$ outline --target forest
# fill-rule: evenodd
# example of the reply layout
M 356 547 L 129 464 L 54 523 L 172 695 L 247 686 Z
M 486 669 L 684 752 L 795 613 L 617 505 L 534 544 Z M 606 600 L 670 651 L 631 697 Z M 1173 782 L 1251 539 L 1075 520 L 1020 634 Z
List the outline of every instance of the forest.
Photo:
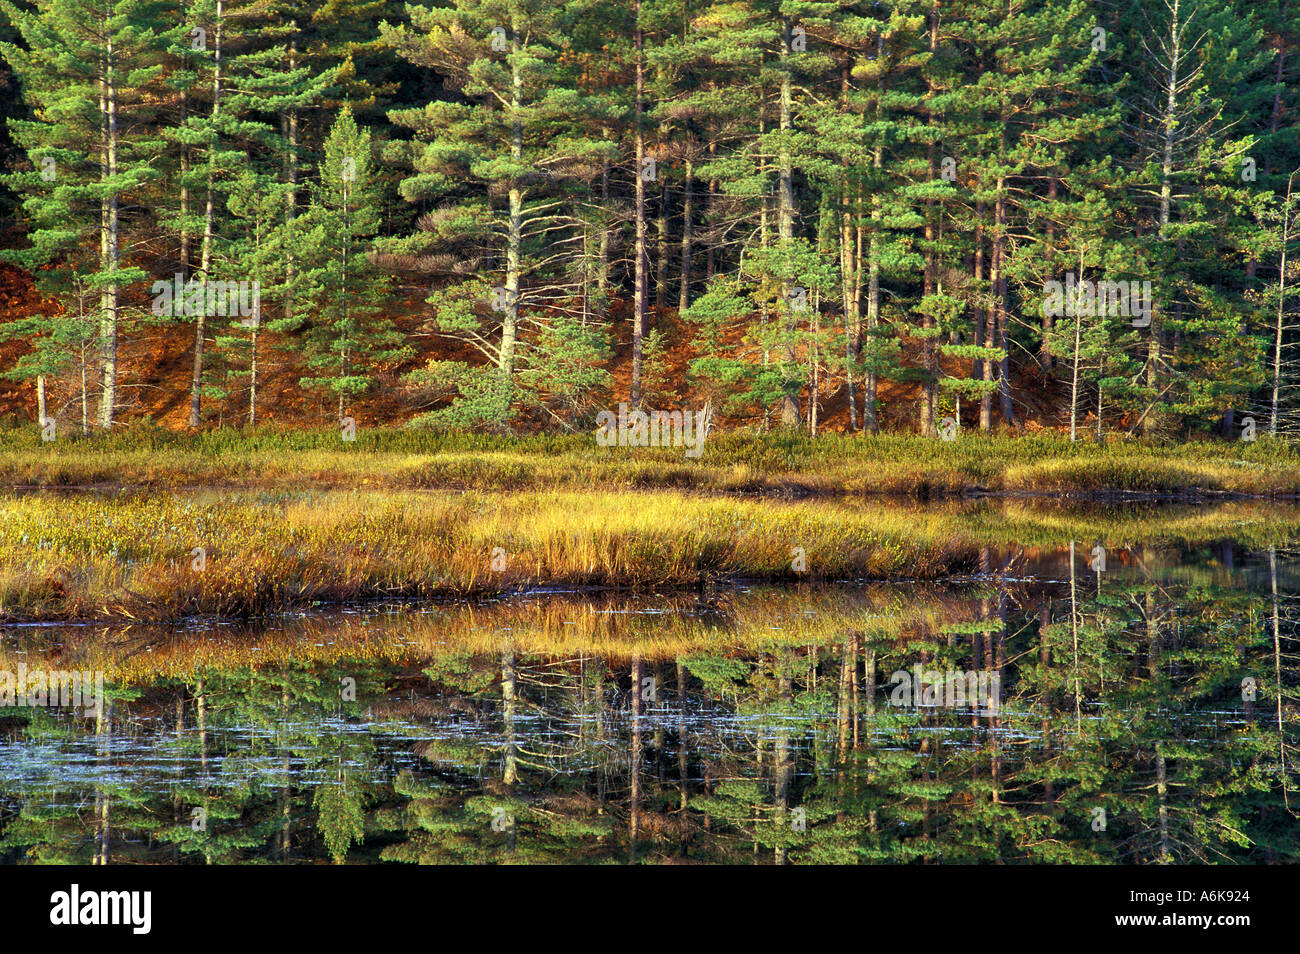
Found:
M 1299 861 L 1300 652 L 1300 0 L 295 0 L 0 0 L 0 865 L 567 864 L 1216 865 L 1196 888 L 1242 891 L 1241 868 Z M 1126 874 L 1121 897 L 1060 883 L 1059 870 L 1001 892 L 1061 928 L 1131 915 L 1131 895 L 1171 886 Z M 249 899 L 273 897 L 284 926 L 281 886 L 208 889 L 166 873 L 155 910 L 194 922 L 194 898 L 241 898 L 223 917 L 251 923 Z M 371 880 L 316 919 L 331 932 L 408 917 L 412 905 Z M 876 900 L 910 931 L 937 891 L 890 874 L 906 901 Z M 2 894 L 27 917 L 52 897 L 26 870 Z
M 1300 12 L 1291 0 L 623 0 L 448 0 L 428 7 L 375 0 L 3 0 L 0 4 L 0 237 L 0 368 L 5 416 L 78 434 L 144 418 L 172 427 L 332 426 L 339 421 L 504 433 L 591 432 L 600 413 L 615 406 L 690 411 L 733 430 L 937 434 L 948 428 L 1172 439 L 1286 434 L 1297 427 L 1295 306 Z

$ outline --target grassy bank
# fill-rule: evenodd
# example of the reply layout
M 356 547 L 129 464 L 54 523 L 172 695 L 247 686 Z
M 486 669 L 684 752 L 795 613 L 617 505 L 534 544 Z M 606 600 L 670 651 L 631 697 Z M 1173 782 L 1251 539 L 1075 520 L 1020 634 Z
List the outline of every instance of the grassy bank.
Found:
M 42 488 L 128 485 L 149 488 L 339 489 L 343 488 L 440 489 L 495 491 L 594 489 L 609 491 L 668 489 L 713 493 L 804 496 L 889 493 L 930 497 L 979 493 L 1032 493 L 1104 496 L 1122 493 L 1142 495 L 1300 497 L 1300 453 L 1282 441 L 1157 444 L 1126 442 L 1072 444 L 1056 436 L 987 437 L 965 433 L 953 443 L 907 436 L 849 437 L 834 434 L 821 437 L 719 435 L 710 439 L 697 460 L 674 448 L 601 448 L 591 435 L 506 437 L 360 428 L 355 442 L 343 442 L 338 432 L 246 432 L 226 430 L 193 435 L 135 426 L 105 436 L 65 436 L 46 444 L 32 428 L 0 433 L 0 486 Z
M 840 579 L 927 580 L 978 570 L 981 550 L 998 546 L 1054 548 L 1073 540 L 1110 546 L 1188 544 L 1232 538 L 1257 546 L 1284 543 L 1300 536 L 1300 508 L 1241 503 L 1198 509 L 1098 512 L 1031 507 L 1015 501 L 995 506 L 885 504 L 849 499 L 790 502 L 655 492 L 520 491 L 511 493 L 370 490 L 218 493 L 24 494 L 0 497 L 0 619 L 174 619 L 188 614 L 255 615 L 315 603 L 393 596 L 440 596 L 497 593 L 541 584 L 570 586 L 679 587 L 737 578 L 783 581 Z

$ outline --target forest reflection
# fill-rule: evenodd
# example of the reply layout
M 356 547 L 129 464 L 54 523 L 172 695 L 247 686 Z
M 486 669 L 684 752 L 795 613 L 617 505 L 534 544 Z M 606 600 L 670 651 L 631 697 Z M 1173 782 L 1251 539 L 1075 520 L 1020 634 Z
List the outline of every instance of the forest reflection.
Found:
M 307 614 L 257 627 L 195 623 L 180 627 L 6 627 L 0 640 L 0 669 L 104 669 L 111 688 L 102 713 L 33 708 L 0 709 L 0 861 L 88 863 L 403 862 L 436 863 L 1293 863 L 1300 859 L 1296 764 L 1300 600 L 1293 553 L 1208 550 L 1169 560 L 1147 553 L 1115 554 L 1102 572 L 1082 544 L 1024 565 L 990 552 L 978 577 L 942 586 L 751 587 L 672 595 L 541 594 L 486 604 L 376 606 Z M 994 697 L 926 691 L 949 674 L 989 677 Z

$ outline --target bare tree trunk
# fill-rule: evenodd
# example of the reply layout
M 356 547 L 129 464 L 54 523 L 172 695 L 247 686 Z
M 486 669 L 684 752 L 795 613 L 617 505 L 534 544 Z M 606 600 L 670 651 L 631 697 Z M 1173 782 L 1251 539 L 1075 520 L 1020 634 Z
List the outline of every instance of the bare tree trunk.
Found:
M 844 183 L 845 191 L 841 197 L 840 260 L 842 306 L 845 323 L 845 350 L 848 409 L 851 429 L 857 431 L 858 425 L 856 397 L 854 393 L 854 365 L 861 347 L 861 328 L 859 305 L 854 296 L 854 262 L 852 239 L 852 225 L 846 179 Z
M 1002 354 L 999 360 L 998 389 L 1001 413 L 1005 424 L 1014 426 L 1016 421 L 1010 393 L 1008 323 L 1008 287 L 1005 265 L 1006 198 L 1004 194 L 1005 180 L 1000 177 L 997 184 L 997 199 L 995 205 L 995 232 L 993 246 L 993 288 L 997 338 L 995 346 L 1001 348 Z M 1002 127 L 1005 131 L 1005 116 Z
M 86 293 L 83 285 L 79 280 L 77 284 L 78 292 L 78 325 L 80 338 L 79 347 L 80 395 L 82 426 L 82 434 L 87 436 L 90 432 L 89 414 L 88 347 L 88 340 L 85 310 L 85 301 Z
M 99 412 L 99 426 L 108 430 L 112 425 L 116 406 L 119 288 L 115 279 L 103 287 L 101 294 L 100 345 L 101 355 L 101 398 Z M 101 91 L 100 96 L 103 164 L 101 182 L 106 183 L 115 181 L 117 170 L 117 92 L 115 82 L 117 67 L 112 38 L 108 37 L 104 57 L 105 68 L 100 78 Z M 101 199 L 101 269 L 115 276 L 120 258 L 119 203 L 116 191 L 111 191 Z
M 1279 298 L 1275 331 L 1270 423 L 1269 432 L 1271 436 L 1276 436 L 1277 430 L 1281 372 L 1281 366 L 1286 290 L 1286 272 L 1287 244 L 1289 240 L 1289 215 L 1292 193 L 1292 185 L 1296 172 L 1292 172 L 1289 178 L 1284 208 L 1279 274 Z
M 793 237 L 794 205 L 793 182 L 793 161 L 784 137 L 778 153 L 778 233 L 781 241 L 787 248 Z M 781 414 L 782 426 L 796 428 L 800 421 L 799 397 L 797 387 L 790 379 L 783 382 Z M 779 109 L 779 125 L 783 136 L 790 131 L 792 123 L 792 90 L 790 73 L 782 70 Z M 792 340 L 796 327 L 796 320 L 790 307 L 792 288 L 788 280 L 783 280 L 782 287 L 783 310 L 787 317 L 784 330 L 787 338 Z M 793 375 L 797 358 L 793 341 L 788 339 L 783 347 L 783 375 Z M 788 59 L 791 52 L 791 24 L 787 18 L 781 27 L 781 59 Z
M 1073 360 L 1070 409 L 1070 439 L 1072 443 L 1076 440 L 1077 405 L 1078 401 L 1078 380 L 1081 338 L 1081 327 L 1084 315 L 1077 313 L 1073 316 L 1075 330 L 1074 337 Z M 1080 250 L 1078 279 L 1081 284 L 1084 279 L 1084 251 Z M 1099 402 L 1100 400 L 1100 383 L 1099 385 Z M 1082 309 L 1075 309 L 1076 313 Z M 1098 417 L 1100 423 L 1100 410 Z
M 876 333 L 880 323 L 880 225 L 882 217 L 879 195 L 872 195 L 872 228 L 868 251 L 866 328 L 875 352 Z M 864 427 L 868 433 L 875 435 L 880 430 L 876 405 L 878 386 L 878 376 L 875 368 L 867 368 L 864 374 L 863 417 Z M 873 160 L 875 167 L 879 170 L 883 163 L 883 150 L 877 146 Z M 862 229 L 858 228 L 857 236 L 860 261 Z M 858 284 L 861 284 L 861 269 L 859 264 Z
M 660 198 L 658 214 L 656 220 L 656 306 L 662 309 L 667 307 L 668 289 L 669 243 L 669 214 L 670 194 L 666 179 L 660 176 Z
M 250 346 L 250 397 L 248 423 L 250 427 L 256 425 L 257 390 L 258 384 L 258 344 L 259 330 L 256 324 L 252 330 Z
M 646 254 L 647 232 L 645 201 L 645 142 L 644 138 L 645 82 L 644 34 L 641 24 L 641 0 L 634 0 L 635 31 L 634 35 L 635 57 L 635 206 L 633 340 L 633 363 L 630 386 L 630 405 L 639 407 L 642 397 L 643 355 L 643 338 L 646 326 L 647 294 Z
M 502 385 L 508 390 L 513 384 L 521 282 L 522 214 L 523 194 L 519 180 L 512 177 L 508 194 L 509 216 L 507 240 L 505 285 L 506 299 L 502 322 L 501 343 L 498 355 L 498 369 Z M 522 121 L 517 118 L 523 105 L 523 80 L 518 66 L 519 56 L 517 32 L 512 30 L 511 39 L 512 48 L 511 65 L 512 105 L 513 120 L 511 146 L 512 161 L 517 169 L 523 160 L 523 136 Z
M 1159 205 L 1159 238 L 1165 240 L 1171 212 L 1175 138 L 1178 119 L 1179 72 L 1183 53 L 1181 43 L 1182 39 L 1181 0 L 1172 0 L 1169 7 L 1172 17 L 1170 26 L 1168 76 L 1165 84 L 1167 91 L 1165 114 L 1161 118 L 1163 133 L 1163 144 L 1161 160 L 1161 185 Z M 1153 311 L 1149 332 L 1146 373 L 1146 384 L 1151 393 L 1152 406 L 1142 418 L 1142 430 L 1145 435 L 1155 434 L 1160 422 L 1156 407 L 1160 394 L 1161 345 L 1162 325 L 1160 310 L 1157 306 Z
M 289 187 L 286 191 L 285 223 L 289 230 L 289 240 L 284 245 L 285 289 L 283 303 L 283 316 L 287 319 L 292 319 L 296 312 L 294 285 L 296 269 L 294 250 L 293 224 L 296 218 L 297 202 L 299 119 L 298 111 L 292 108 L 282 118 L 282 131 L 287 143 L 283 172 L 285 180 Z M 288 47 L 288 67 L 291 72 L 297 69 L 297 22 L 294 18 L 290 23 L 292 33 Z
M 218 144 L 217 122 L 220 111 L 222 78 L 221 67 L 223 16 L 223 0 L 216 0 L 214 27 L 213 99 L 211 110 L 212 129 L 208 149 L 208 165 L 204 219 L 204 233 L 202 238 L 200 272 L 205 283 L 210 281 L 215 208 L 216 153 Z M 201 402 L 205 336 L 206 303 L 199 310 L 196 323 L 189 420 L 189 427 L 196 428 L 201 424 Z
M 693 239 L 692 221 L 693 211 L 693 164 L 688 158 L 685 163 L 685 179 L 683 199 L 683 220 L 680 251 L 680 275 L 679 312 L 687 309 L 690 304 L 692 243 Z
M 1054 320 L 1048 309 L 1044 308 L 1042 316 L 1039 361 L 1041 371 L 1045 374 L 1051 371 L 1053 358 L 1051 344 L 1051 337 Z M 1049 216 L 1046 228 L 1046 240 L 1045 255 L 1047 263 L 1047 273 L 1051 276 L 1055 251 L 1056 227 L 1054 218 Z M 1049 210 L 1055 208 L 1058 195 L 1058 179 L 1053 175 L 1049 180 L 1048 201 Z
M 977 359 L 979 375 L 985 387 L 980 393 L 979 424 L 981 431 L 988 433 L 991 429 L 991 420 L 993 365 L 992 359 L 987 356 Z M 984 205 L 981 201 L 976 203 L 976 211 L 975 246 L 973 260 L 973 277 L 977 287 L 981 286 L 984 276 L 985 242 L 983 221 Z M 992 305 L 985 307 L 984 319 L 975 321 L 976 345 L 983 347 L 991 347 L 994 336 L 994 317 Z
M 812 331 L 813 338 L 809 348 L 811 369 L 811 385 L 809 411 L 809 418 L 810 436 L 814 438 L 817 436 L 820 389 L 819 363 L 820 359 L 818 344 L 820 333 L 820 301 L 814 305 L 812 321 L 813 325 Z
M 182 274 L 188 279 L 190 269 L 191 247 L 191 235 L 188 221 L 190 206 L 190 194 L 188 183 L 191 153 L 189 144 L 182 144 L 180 154 L 179 210 L 181 219 L 179 257 Z M 188 100 L 188 87 L 181 89 L 179 126 L 185 129 L 188 125 L 189 104 Z M 192 67 L 188 51 L 182 54 L 182 68 L 187 71 Z M 188 16 L 188 5 L 183 5 L 183 16 Z
M 608 198 L 609 168 L 606 164 L 602 169 L 601 182 L 601 202 L 602 218 L 599 219 L 598 256 L 596 283 L 599 302 L 598 315 L 604 319 L 608 313 L 610 266 L 609 256 L 611 231 L 609 222 L 603 218 L 603 211 L 608 208 Z
M 931 436 L 934 426 L 935 396 L 935 351 L 932 337 L 926 335 L 922 341 L 922 361 L 923 371 L 919 425 L 919 433 L 923 436 Z M 936 267 L 933 248 L 936 237 L 935 218 L 935 203 L 928 199 L 924 230 L 926 245 L 924 253 L 923 282 L 923 297 L 931 295 L 935 289 Z M 940 14 L 939 0 L 935 0 L 931 8 L 929 47 L 932 55 L 938 53 L 938 26 Z M 928 179 L 933 181 L 936 173 L 935 144 L 928 145 Z M 933 316 L 922 315 L 922 328 L 929 331 L 933 326 Z M 938 93 L 938 88 L 932 77 L 928 83 L 930 97 Z M 929 106 L 929 111 L 933 116 L 934 108 Z
M 716 268 L 716 240 L 713 235 L 713 231 L 716 227 L 715 217 L 718 191 L 718 179 L 710 178 L 708 186 L 708 191 L 706 211 L 706 224 L 710 238 L 706 251 L 706 284 L 711 281 L 714 276 Z M 711 122 L 710 126 L 709 157 L 710 164 L 716 159 L 717 151 L 716 131 Z

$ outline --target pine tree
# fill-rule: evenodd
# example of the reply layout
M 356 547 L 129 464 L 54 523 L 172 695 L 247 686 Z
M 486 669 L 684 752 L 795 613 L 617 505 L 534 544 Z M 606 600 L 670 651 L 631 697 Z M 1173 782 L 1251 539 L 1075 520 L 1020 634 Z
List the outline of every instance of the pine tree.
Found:
M 3 9 L 24 42 L 0 46 L 36 115 L 32 120 L 12 120 L 9 127 L 33 168 L 10 177 L 9 184 L 27 194 L 23 206 L 31 220 L 30 247 L 10 253 L 12 260 L 30 269 L 49 262 L 62 276 L 50 280 L 63 298 L 64 315 L 83 315 L 83 291 L 87 287 L 97 292 L 98 336 L 95 373 L 99 379 L 98 427 L 111 428 L 119 401 L 118 360 L 119 331 L 131 289 L 147 277 L 143 269 L 125 262 L 123 208 L 137 199 L 155 174 L 149 164 L 159 145 L 150 134 L 149 111 L 162 70 L 160 54 L 169 37 L 155 25 L 163 21 L 161 5 L 153 0 L 114 0 L 108 3 L 90 3 L 85 0 L 44 0 L 28 11 L 6 2 Z M 72 273 L 96 245 L 97 253 L 91 273 Z M 69 328 L 62 324 L 50 338 L 68 340 Z M 32 369 L 53 367 L 43 361 Z
M 381 366 L 401 360 L 409 351 L 383 312 L 385 282 L 373 263 L 373 238 L 378 228 L 382 198 L 376 185 L 369 132 L 359 130 L 349 110 L 343 110 L 326 140 L 318 180 L 311 184 L 311 203 L 289 238 L 297 249 L 300 268 L 295 277 L 297 298 L 308 305 L 306 313 L 271 323 L 273 330 L 291 332 L 291 346 L 302 351 L 307 373 L 299 381 L 304 388 L 334 394 L 338 420 L 343 421 L 348 405 L 371 387 Z
M 1160 9 L 1142 13 L 1127 25 L 1138 85 L 1135 110 L 1126 120 L 1133 133 L 1133 160 L 1138 174 L 1133 197 L 1140 210 L 1136 225 L 1149 239 L 1149 260 L 1158 288 L 1147 342 L 1140 417 L 1143 433 L 1156 434 L 1169 412 L 1188 414 L 1205 428 L 1216 410 L 1222 413 L 1234 387 L 1224 372 L 1252 358 L 1237 349 L 1250 343 L 1236 334 L 1243 319 L 1239 294 L 1217 288 L 1217 275 L 1229 258 L 1239 256 L 1247 190 L 1239 172 L 1253 140 L 1233 135 L 1241 117 L 1232 113 L 1233 92 L 1241 82 L 1264 76 L 1269 56 L 1261 47 L 1262 34 L 1251 17 L 1224 0 L 1170 0 Z M 1199 355 L 1177 343 L 1190 340 L 1201 346 Z
M 437 333 L 464 341 L 490 361 L 490 368 L 460 364 L 425 369 L 414 381 L 435 384 L 453 375 L 459 395 L 456 423 L 507 426 L 518 391 L 517 372 L 528 360 L 527 326 L 545 327 L 549 309 L 568 307 L 576 292 L 572 233 L 581 233 L 582 221 L 569 210 L 569 192 L 576 179 L 612 159 L 614 145 L 582 136 L 573 118 L 585 104 L 582 94 L 555 83 L 556 62 L 565 41 L 558 10 L 549 0 L 509 3 L 498 0 L 459 0 L 451 9 L 410 8 L 411 26 L 384 24 L 384 36 L 400 56 L 419 66 L 436 70 L 457 94 L 457 101 L 436 100 L 421 108 L 393 112 L 393 122 L 413 129 L 416 139 L 410 158 L 415 173 L 402 184 L 402 196 L 426 207 L 417 235 L 387 245 L 395 263 L 451 280 L 430 297 Z
M 228 203 L 234 237 L 226 246 L 219 270 L 226 276 L 241 276 L 253 286 L 253 313 L 234 320 L 215 337 L 223 373 L 247 380 L 247 425 L 254 426 L 257 422 L 259 386 L 262 382 L 259 347 L 263 317 L 268 303 L 285 296 L 287 289 L 284 249 L 296 232 L 283 218 L 285 195 L 292 186 L 249 170 L 231 185 Z M 224 387 L 216 395 L 224 399 L 229 397 L 229 387 Z

